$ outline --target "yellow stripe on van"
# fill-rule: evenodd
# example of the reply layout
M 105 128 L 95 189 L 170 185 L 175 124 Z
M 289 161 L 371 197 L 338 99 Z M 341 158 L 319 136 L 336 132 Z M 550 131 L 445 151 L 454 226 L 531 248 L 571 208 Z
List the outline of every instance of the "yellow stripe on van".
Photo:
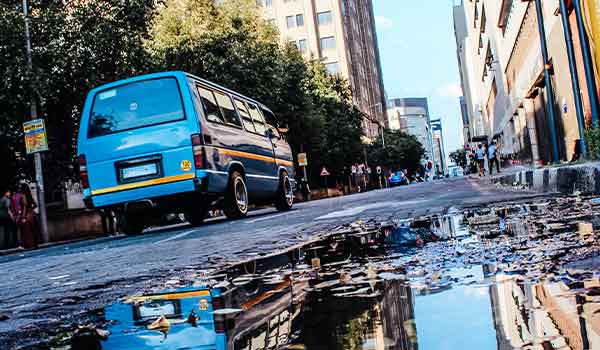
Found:
M 156 185 L 169 183 L 192 179 L 196 176 L 193 172 L 188 174 L 184 174 L 154 179 L 128 184 L 105 188 L 92 191 L 92 195 L 99 195 L 111 193 L 128 190 L 151 186 Z
M 287 160 L 279 159 L 267 156 L 259 155 L 251 153 L 233 150 L 220 148 L 218 150 L 220 154 L 256 160 L 257 160 L 284 165 L 292 167 L 295 164 L 292 162 Z

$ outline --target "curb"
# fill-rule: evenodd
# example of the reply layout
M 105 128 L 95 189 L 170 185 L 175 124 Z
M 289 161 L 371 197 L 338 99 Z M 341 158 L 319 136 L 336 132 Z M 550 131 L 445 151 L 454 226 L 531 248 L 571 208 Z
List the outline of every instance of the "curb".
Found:
M 95 236 L 84 238 L 54 242 L 45 243 L 39 245 L 37 249 L 12 248 L 10 249 L 0 250 L 0 256 L 5 256 L 22 253 L 34 252 L 54 247 L 60 246 L 80 243 L 87 244 L 94 244 L 101 243 L 109 241 L 121 239 L 127 237 L 126 235 L 122 234 L 117 234 L 110 236 Z
M 543 168 L 531 170 L 525 170 L 514 173 L 499 176 L 491 179 L 493 183 L 509 186 L 524 186 L 532 190 L 542 192 L 552 192 L 566 194 L 571 194 L 578 192 L 585 194 L 600 194 L 600 163 L 588 163 L 586 164 L 574 165 L 558 167 Z

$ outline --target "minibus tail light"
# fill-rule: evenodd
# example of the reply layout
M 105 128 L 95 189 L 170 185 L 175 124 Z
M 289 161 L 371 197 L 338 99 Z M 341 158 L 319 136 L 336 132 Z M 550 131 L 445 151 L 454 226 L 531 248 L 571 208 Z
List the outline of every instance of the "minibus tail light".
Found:
M 81 182 L 84 189 L 89 189 L 89 180 L 87 166 L 87 162 L 86 157 L 84 154 L 80 154 L 78 158 L 79 167 L 80 175 Z
M 205 148 L 204 150 L 202 135 L 200 134 L 195 134 L 191 136 L 192 141 L 192 145 L 194 158 L 194 164 L 196 169 L 200 169 L 205 168 Z

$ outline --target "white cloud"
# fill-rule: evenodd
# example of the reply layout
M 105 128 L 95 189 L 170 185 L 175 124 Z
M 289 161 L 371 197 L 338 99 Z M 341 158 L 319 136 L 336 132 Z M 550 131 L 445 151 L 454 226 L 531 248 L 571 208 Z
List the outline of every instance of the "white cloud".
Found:
M 459 82 L 455 82 L 453 83 L 449 83 L 443 86 L 436 89 L 436 91 L 439 96 L 457 98 L 463 95 L 461 84 Z
M 391 28 L 393 25 L 393 21 L 390 19 L 383 16 L 375 16 L 375 21 L 378 26 L 382 28 Z

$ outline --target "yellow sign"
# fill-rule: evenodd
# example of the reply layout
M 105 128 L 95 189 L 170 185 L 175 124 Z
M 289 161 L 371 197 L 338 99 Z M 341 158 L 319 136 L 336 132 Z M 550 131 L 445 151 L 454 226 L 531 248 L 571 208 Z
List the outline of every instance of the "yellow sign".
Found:
M 199 303 L 199 309 L 203 311 L 208 310 L 209 306 L 208 300 L 206 299 L 201 299 Z
M 24 133 L 26 148 L 26 152 L 29 154 L 41 152 L 48 151 L 48 145 L 44 121 L 43 119 L 35 119 L 37 120 L 32 120 L 23 124 Z
M 298 156 L 298 162 L 299 166 L 307 166 L 308 164 L 307 156 L 306 153 L 299 153 Z
M 181 160 L 180 166 L 183 171 L 190 171 L 192 168 L 192 163 L 188 160 L 183 160 L 182 162 Z

